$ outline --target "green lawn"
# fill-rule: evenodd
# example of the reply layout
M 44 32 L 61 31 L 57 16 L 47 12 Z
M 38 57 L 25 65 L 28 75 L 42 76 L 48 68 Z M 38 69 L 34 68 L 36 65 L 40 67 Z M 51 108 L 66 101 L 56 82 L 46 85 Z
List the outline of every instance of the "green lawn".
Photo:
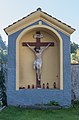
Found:
M 72 108 L 65 109 L 55 110 L 28 110 L 24 108 L 12 107 L 8 107 L 6 108 L 2 111 L 0 113 L 0 120 L 79 120 L 79 110 L 78 106 L 77 109 L 75 108 L 76 109 Z

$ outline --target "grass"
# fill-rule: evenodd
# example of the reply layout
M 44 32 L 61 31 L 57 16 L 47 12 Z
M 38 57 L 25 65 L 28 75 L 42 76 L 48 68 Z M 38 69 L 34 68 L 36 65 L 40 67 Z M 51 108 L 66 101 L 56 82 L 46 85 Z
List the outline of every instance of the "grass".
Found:
M 0 120 L 79 120 L 79 107 L 74 106 L 74 108 L 63 109 L 57 110 L 28 110 L 24 108 L 14 107 L 8 107 L 4 109 L 4 110 L 0 112 Z

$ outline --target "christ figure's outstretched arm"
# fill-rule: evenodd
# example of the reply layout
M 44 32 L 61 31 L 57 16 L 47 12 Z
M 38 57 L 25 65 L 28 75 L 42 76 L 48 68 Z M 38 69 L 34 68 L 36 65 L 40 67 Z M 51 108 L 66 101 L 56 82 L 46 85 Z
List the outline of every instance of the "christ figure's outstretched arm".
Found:
M 51 43 L 49 43 L 46 47 L 42 48 L 42 52 L 43 52 L 48 48 Z
M 31 48 L 31 46 L 27 43 L 26 43 L 29 48 L 34 52 L 35 52 L 33 48 Z

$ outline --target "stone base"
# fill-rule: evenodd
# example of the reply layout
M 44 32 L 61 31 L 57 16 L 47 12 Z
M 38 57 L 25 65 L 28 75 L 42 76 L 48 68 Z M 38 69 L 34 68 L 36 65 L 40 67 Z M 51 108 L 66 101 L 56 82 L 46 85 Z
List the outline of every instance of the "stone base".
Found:
M 21 106 L 19 107 L 29 109 L 42 110 L 58 110 L 62 108 L 61 106 L 52 106 L 40 105 L 33 105 L 29 106 Z

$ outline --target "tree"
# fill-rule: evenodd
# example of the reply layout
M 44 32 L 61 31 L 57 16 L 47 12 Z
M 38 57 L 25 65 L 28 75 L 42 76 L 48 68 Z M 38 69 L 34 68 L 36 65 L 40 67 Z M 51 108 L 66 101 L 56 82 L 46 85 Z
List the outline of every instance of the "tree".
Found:
M 78 43 L 77 45 L 74 41 L 73 44 L 71 41 L 71 53 L 76 53 L 76 51 L 78 48 Z
M 5 48 L 7 48 L 4 42 L 3 41 L 1 35 L 0 38 L 0 101 L 1 101 L 3 106 L 6 105 L 7 105 L 7 101 L 6 92 L 5 80 L 6 76 L 5 77 L 6 71 L 6 67 L 5 66 L 7 63 L 7 51 L 6 53 L 7 49 Z
M 5 71 L 3 69 L 3 64 L 1 60 L 0 73 L 0 101 L 2 101 L 3 106 L 6 105 L 7 105 L 7 100 L 6 93 L 5 80 L 5 72 L 4 74 Z
M 3 40 L 0 34 L 0 60 L 1 58 L 3 62 L 6 63 L 7 63 L 8 54 L 7 50 L 8 52 L 8 47 Z
M 78 61 L 79 64 L 79 56 L 76 56 L 76 60 Z

